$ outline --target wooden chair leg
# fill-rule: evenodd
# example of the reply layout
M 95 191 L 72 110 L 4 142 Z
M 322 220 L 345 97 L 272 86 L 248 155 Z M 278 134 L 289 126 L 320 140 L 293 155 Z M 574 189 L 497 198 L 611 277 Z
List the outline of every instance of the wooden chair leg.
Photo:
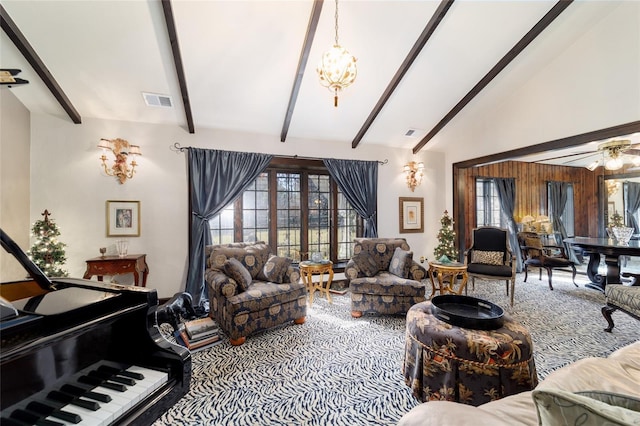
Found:
M 515 284 L 515 279 L 512 279 L 511 284 L 511 289 L 510 302 L 512 308 L 514 304 Z
M 246 337 L 242 336 L 244 337 L 240 337 L 237 339 L 230 339 L 230 344 L 234 346 L 238 346 L 244 344 L 246 340 Z
M 575 287 L 578 287 L 578 285 L 575 281 L 576 273 L 577 273 L 575 265 L 571 265 L 573 273 L 572 274 L 572 280 Z
M 528 265 L 525 265 L 524 270 L 525 275 L 524 278 L 524 282 L 527 282 L 528 274 Z
M 548 281 L 550 290 L 553 290 L 552 281 L 552 268 L 547 268 L 548 277 Z
M 608 327 L 603 330 L 610 333 L 614 327 L 614 323 L 611 314 L 617 310 L 617 308 L 609 306 L 605 306 L 601 308 L 601 311 L 608 324 Z

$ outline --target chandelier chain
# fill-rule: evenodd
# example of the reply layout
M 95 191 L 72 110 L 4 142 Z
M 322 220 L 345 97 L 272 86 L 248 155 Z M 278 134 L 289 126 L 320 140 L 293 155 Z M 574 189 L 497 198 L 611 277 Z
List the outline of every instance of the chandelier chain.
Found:
M 335 45 L 339 45 L 338 36 L 338 0 L 336 0 L 335 17 Z

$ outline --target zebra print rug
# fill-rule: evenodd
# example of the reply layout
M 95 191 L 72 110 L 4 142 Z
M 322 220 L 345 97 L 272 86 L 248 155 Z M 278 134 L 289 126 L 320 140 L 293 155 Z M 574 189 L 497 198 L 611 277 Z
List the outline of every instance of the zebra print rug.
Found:
M 246 343 L 238 347 L 231 346 L 228 341 L 193 355 L 193 377 L 189 393 L 153 425 L 394 425 L 405 413 L 418 404 L 405 384 L 401 371 L 404 349 L 405 319 L 401 317 L 367 316 L 357 319 L 350 318 L 349 293 L 342 295 L 332 295 L 333 303 L 329 304 L 323 297 L 315 297 L 304 325 L 287 325 L 247 338 Z M 489 300 L 499 305 L 530 330 L 534 344 L 535 361 L 540 379 L 544 378 L 549 372 L 580 358 L 588 356 L 606 356 L 614 350 L 640 339 L 640 329 L 638 321 L 621 312 L 614 313 L 615 327 L 612 333 L 603 332 L 606 322 L 600 312 L 605 297 L 596 291 L 583 288 L 586 277 L 578 277 L 580 288 L 574 287 L 568 274 L 554 273 L 554 291 L 549 290 L 545 275 L 540 282 L 535 274 L 525 283 L 518 277 L 514 308 L 510 307 L 503 283 L 478 281 L 475 290 L 469 289 L 469 295 Z

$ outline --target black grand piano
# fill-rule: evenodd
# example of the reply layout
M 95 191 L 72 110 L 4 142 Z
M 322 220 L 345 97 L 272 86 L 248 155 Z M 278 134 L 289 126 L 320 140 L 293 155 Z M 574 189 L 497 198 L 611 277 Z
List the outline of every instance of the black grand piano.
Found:
M 191 357 L 189 351 L 164 339 L 156 326 L 155 314 L 158 304 L 156 290 L 78 279 L 64 278 L 48 279 L 8 235 L 0 229 L 2 247 L 22 264 L 29 279 L 0 284 L 1 307 L 0 332 L 0 422 L 3 426 L 18 425 L 149 425 L 188 392 L 191 378 Z

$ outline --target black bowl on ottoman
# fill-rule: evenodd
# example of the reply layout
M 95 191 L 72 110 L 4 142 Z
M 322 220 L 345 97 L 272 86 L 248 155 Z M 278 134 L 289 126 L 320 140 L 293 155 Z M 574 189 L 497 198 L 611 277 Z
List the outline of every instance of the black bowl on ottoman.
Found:
M 502 327 L 496 329 L 484 330 L 459 327 L 439 319 L 432 313 L 432 302 L 426 301 L 415 305 L 407 312 L 405 355 L 403 371 L 407 385 L 412 389 L 414 396 L 422 402 L 436 400 L 459 402 L 475 406 L 510 395 L 533 389 L 538 382 L 533 353 L 533 348 L 530 334 L 523 326 L 504 315 Z

